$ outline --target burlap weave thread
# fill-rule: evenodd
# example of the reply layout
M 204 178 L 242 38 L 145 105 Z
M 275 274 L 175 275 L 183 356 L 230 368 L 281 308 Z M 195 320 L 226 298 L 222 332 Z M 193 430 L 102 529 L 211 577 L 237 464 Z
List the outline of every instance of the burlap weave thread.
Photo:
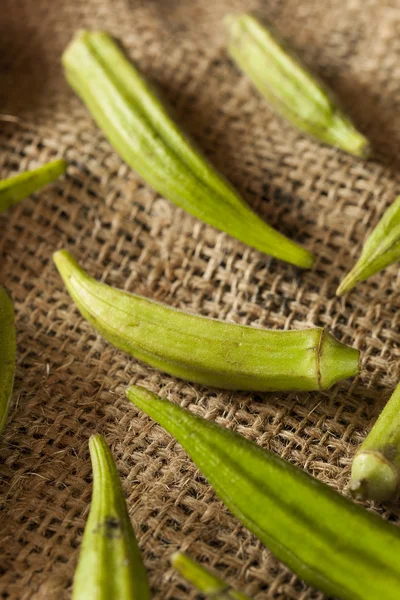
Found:
M 205 417 L 233 429 L 300 466 L 341 491 L 345 490 L 352 456 L 400 378 L 400 280 L 396 264 L 358 288 L 344 300 L 335 298 L 336 285 L 358 256 L 363 241 L 400 189 L 399 167 L 400 133 L 400 4 L 395 0 L 339 0 L 331 3 L 293 0 L 66 0 L 62 1 L 3 0 L 0 15 L 0 114 L 14 116 L 0 121 L 0 177 L 5 177 L 63 155 L 69 162 L 68 176 L 0 217 L 0 274 L 15 303 L 18 344 L 18 362 L 12 413 L 0 446 L 0 597 L 15 600 L 68 599 L 91 494 L 91 471 L 87 441 L 92 432 L 102 432 L 114 453 L 156 600 L 196 598 L 196 593 L 170 570 L 168 559 L 179 548 L 218 571 L 224 578 L 255 599 L 300 600 L 323 597 L 300 582 L 228 513 L 177 442 L 125 400 L 124 389 L 137 382 Z M 53 250 L 67 247 L 91 274 L 105 282 L 196 313 L 240 323 L 275 328 L 326 326 L 341 340 L 362 350 L 362 375 L 353 381 L 346 381 L 321 394 L 247 394 L 218 391 L 180 381 L 153 370 L 109 346 L 78 314 L 51 261 Z M 314 270 L 306 273 L 269 258 L 199 222 L 156 194 L 120 160 L 63 79 L 59 56 L 77 28 L 104 28 L 122 40 L 128 53 L 173 103 L 181 122 L 213 162 L 235 184 L 255 210 L 276 227 L 313 250 L 319 259 Z M 273 115 L 245 77 L 232 65 L 224 50 L 223 15 L 242 10 L 255 10 L 273 22 L 313 69 L 332 85 L 362 130 L 372 140 L 376 155 L 367 163 L 310 141 Z M 399 509 L 375 508 L 397 523 Z

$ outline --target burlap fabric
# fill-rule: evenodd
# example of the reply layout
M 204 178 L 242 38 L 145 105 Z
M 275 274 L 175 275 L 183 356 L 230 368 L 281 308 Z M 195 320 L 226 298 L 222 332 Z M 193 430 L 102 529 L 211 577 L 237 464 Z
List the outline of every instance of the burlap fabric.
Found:
M 304 585 L 228 513 L 177 442 L 123 398 L 129 383 L 138 382 L 205 417 L 233 429 L 290 460 L 339 490 L 345 490 L 352 456 L 399 379 L 400 308 L 398 266 L 394 266 L 359 287 L 345 299 L 335 299 L 336 286 L 360 252 L 361 244 L 400 188 L 397 170 L 400 135 L 399 3 L 394 0 L 283 1 L 219 0 L 78 0 L 51 1 L 3 0 L 0 15 L 0 113 L 18 117 L 0 122 L 0 175 L 5 177 L 63 155 L 69 162 L 68 176 L 0 217 L 1 279 L 15 300 L 18 341 L 18 362 L 12 413 L 0 446 L 0 597 L 14 599 L 68 599 L 91 494 L 91 471 L 87 441 L 92 432 L 103 432 L 115 456 L 156 600 L 196 598 L 196 593 L 170 570 L 168 558 L 178 548 L 218 570 L 223 577 L 253 597 L 302 600 L 323 597 Z M 52 263 L 51 253 L 64 246 L 93 274 L 110 284 L 198 314 L 273 328 L 327 326 L 339 339 L 362 350 L 362 375 L 323 394 L 247 394 L 218 391 L 180 381 L 147 367 L 106 344 L 78 314 Z M 313 272 L 303 272 L 264 256 L 186 214 L 155 193 L 119 159 L 63 79 L 59 57 L 75 30 L 82 27 L 106 29 L 123 40 L 129 54 L 159 86 L 175 107 L 182 123 L 214 163 L 232 180 L 254 208 L 273 225 L 313 250 L 319 258 Z M 248 81 L 226 57 L 221 21 L 226 12 L 255 9 L 274 22 L 313 68 L 331 84 L 374 145 L 376 157 L 365 163 L 310 141 L 274 116 Z M 376 509 L 396 522 L 399 511 Z

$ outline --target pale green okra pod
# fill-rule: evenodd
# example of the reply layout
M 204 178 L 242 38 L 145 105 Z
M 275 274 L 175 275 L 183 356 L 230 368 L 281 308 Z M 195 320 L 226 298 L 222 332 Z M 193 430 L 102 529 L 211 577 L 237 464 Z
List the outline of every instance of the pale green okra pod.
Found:
M 340 296 L 352 289 L 359 282 L 361 282 L 390 265 L 400 260 L 400 196 L 398 196 L 391 206 L 387 209 L 375 228 L 369 236 L 364 245 L 360 258 L 352 269 L 346 276 L 338 288 L 336 294 Z
M 304 268 L 310 268 L 314 262 L 313 254 L 276 231 L 255 214 L 230 183 L 219 174 L 181 131 L 174 121 L 171 108 L 161 101 L 154 89 L 127 59 L 110 36 L 102 32 L 81 31 L 74 38 L 63 54 L 62 61 L 68 81 L 84 102 L 112 145 L 125 161 L 158 192 L 194 216 L 265 253 Z
M 275 555 L 307 583 L 331 596 L 345 600 L 398 600 L 400 596 L 400 529 L 351 501 L 297 467 L 239 435 L 160 398 L 144 388 L 133 386 L 127 390 L 128 399 L 164 427 L 183 447 L 232 513 L 270 549 Z
M 93 487 L 91 507 L 84 533 L 80 554 L 73 585 L 73 600 L 150 600 L 150 595 L 146 572 L 128 513 L 118 473 L 111 453 L 102 435 L 93 435 L 89 441 L 89 445 L 93 471 Z
M 195 586 L 199 591 L 215 600 L 250 600 L 248 597 L 234 589 L 212 573 L 202 565 L 180 552 L 177 552 L 172 555 L 171 560 L 172 565 L 181 575 Z
M 0 285 L 0 434 L 4 429 L 10 408 L 13 386 L 15 370 L 16 342 L 16 337 L 14 321 L 14 311 L 12 301 L 3 286 Z
M 339 148 L 355 156 L 366 157 L 369 153 L 369 144 L 365 137 L 357 131 L 350 119 L 342 111 L 332 91 L 315 76 L 310 74 L 301 62 L 280 38 L 275 30 L 266 27 L 251 14 L 240 14 L 226 18 L 229 33 L 228 52 L 241 69 L 247 74 L 272 109 L 302 131 L 322 142 Z
M 353 460 L 350 485 L 350 492 L 356 498 L 362 500 L 389 501 L 397 498 L 400 491 L 400 383 L 393 393 L 370 432 L 358 450 Z
M 325 330 L 320 328 L 304 330 L 276 331 L 232 324 L 183 312 L 143 297 L 118 290 L 96 281 L 85 272 L 66 250 L 54 253 L 54 260 L 68 290 L 83 316 L 93 325 L 98 332 L 115 346 L 154 367 L 183 379 L 222 388 L 263 391 L 286 390 L 312 390 L 327 389 L 341 379 L 357 375 L 359 368 L 359 352 L 341 343 Z
M 67 164 L 62 158 L 48 163 L 38 168 L 22 173 L 10 178 L 0 181 L 0 213 L 6 211 L 7 209 L 41 188 L 50 183 L 66 172 Z

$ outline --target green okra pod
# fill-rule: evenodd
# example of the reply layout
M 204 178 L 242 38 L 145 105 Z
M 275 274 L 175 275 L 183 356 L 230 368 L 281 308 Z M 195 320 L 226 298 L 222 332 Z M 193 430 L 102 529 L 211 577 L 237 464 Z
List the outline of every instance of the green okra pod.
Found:
M 186 555 L 180 552 L 175 552 L 171 558 L 171 562 L 174 568 L 186 579 L 190 582 L 201 592 L 207 596 L 211 597 L 215 600 L 250 600 L 249 598 L 234 589 L 212 573 L 202 565 L 193 560 Z
M 16 335 L 15 331 L 13 303 L 3 286 L 0 285 L 0 434 L 4 429 L 10 408 L 13 386 L 15 370 L 16 340 Z
M 335 96 L 319 78 L 310 74 L 295 55 L 291 52 L 272 28 L 268 29 L 251 14 L 242 14 L 226 18 L 229 32 L 228 52 L 241 69 L 247 74 L 272 109 L 300 130 L 322 142 L 339 148 L 351 154 L 365 158 L 369 152 L 369 144 L 365 137 L 357 131 L 350 119 L 343 113 Z
M 346 600 L 397 600 L 400 596 L 400 532 L 398 528 L 346 498 L 294 465 L 267 451 L 240 435 L 219 426 L 173 404 L 138 386 L 127 389 L 128 399 L 164 427 L 183 447 L 232 513 L 251 531 L 283 562 L 307 583 L 329 595 Z
M 314 255 L 276 231 L 257 216 L 230 183 L 221 176 L 183 134 L 171 116 L 171 111 L 135 67 L 128 61 L 108 34 L 100 32 L 81 31 L 74 38 L 64 53 L 62 60 L 68 81 L 87 106 L 98 125 L 123 159 L 158 192 L 194 216 L 267 254 L 304 268 L 309 268 L 313 265 Z
M 48 163 L 38 168 L 22 173 L 10 178 L 0 181 L 0 213 L 6 211 L 7 209 L 41 188 L 50 183 L 66 172 L 67 164 L 65 160 L 60 159 Z
M 73 600 L 149 600 L 150 596 L 146 572 L 128 513 L 123 492 L 117 470 L 111 453 L 102 435 L 94 435 L 90 438 L 89 445 L 93 471 L 93 487 L 91 507 L 84 533 L 78 564 L 75 574 L 73 586 Z
M 372 429 L 358 450 L 353 460 L 350 485 L 350 492 L 356 498 L 362 500 L 389 501 L 397 498 L 400 491 L 400 385 L 399 383 Z
M 391 206 L 387 209 L 375 228 L 369 236 L 364 245 L 360 258 L 352 269 L 346 276 L 338 288 L 336 294 L 340 296 L 352 289 L 359 282 L 361 282 L 390 265 L 400 260 L 400 196 L 398 196 Z
M 277 331 L 237 325 L 186 313 L 137 295 L 130 294 L 95 281 L 83 270 L 67 251 L 63 250 L 54 253 L 54 260 L 68 290 L 83 316 L 93 325 L 98 332 L 115 346 L 148 364 L 168 373 L 187 380 L 222 388 L 265 391 L 278 390 L 312 390 L 327 389 L 338 380 L 358 374 L 359 352 L 339 342 L 325 330 L 320 328 L 298 331 Z

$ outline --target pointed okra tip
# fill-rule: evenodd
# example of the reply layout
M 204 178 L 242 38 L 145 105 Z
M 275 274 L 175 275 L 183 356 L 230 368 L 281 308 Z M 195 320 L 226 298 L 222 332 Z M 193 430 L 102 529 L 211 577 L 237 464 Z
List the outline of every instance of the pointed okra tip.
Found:
M 372 500 L 378 502 L 383 502 L 392 500 L 398 495 L 399 481 L 399 475 L 396 469 L 380 452 L 374 451 L 361 450 L 356 455 L 353 461 L 349 489 L 351 496 L 358 500 Z
M 83 44 L 83 45 L 87 43 L 90 37 L 90 31 L 83 29 L 78 29 L 73 35 L 69 43 L 66 47 L 61 57 L 61 61 L 64 67 L 68 67 L 69 63 L 69 59 L 74 56 L 76 48 Z
M 79 264 L 72 256 L 67 250 L 62 249 L 57 251 L 53 254 L 53 260 L 64 282 L 68 282 L 68 281 L 73 274 L 80 273 L 84 273 L 83 269 L 81 268 Z
M 92 434 L 89 439 L 89 448 L 90 452 L 98 450 L 107 447 L 104 437 L 101 434 L 97 433 L 96 434 Z
M 356 128 L 350 119 L 339 110 L 335 111 L 332 117 L 328 134 L 328 142 L 350 154 L 359 158 L 366 159 L 371 155 L 371 148 L 369 140 L 361 133 Z
M 126 395 L 130 402 L 142 410 L 146 412 L 146 408 L 158 402 L 164 403 L 165 402 L 154 393 L 148 390 L 144 387 L 136 385 L 131 385 L 126 391 Z
M 175 551 L 170 557 L 170 561 L 172 566 L 176 569 L 178 569 L 181 564 L 184 563 L 185 556 L 182 552 L 178 551 Z
M 103 42 L 109 43 L 112 38 L 108 33 L 100 30 L 94 30 L 80 29 L 74 33 L 72 38 L 62 54 L 61 61 L 65 69 L 82 69 L 82 59 L 88 50 L 95 50 L 91 46 Z
M 54 179 L 57 177 L 66 173 L 68 167 L 68 163 L 65 159 L 61 158 L 62 159 L 55 159 L 55 160 L 48 163 L 45 166 L 54 178 Z
M 354 267 L 345 277 L 338 287 L 336 291 L 336 295 L 340 297 L 342 296 L 354 288 L 356 284 L 360 281 L 359 274 Z
M 217 597 L 218 594 L 227 590 L 229 586 L 226 585 L 224 581 L 221 580 L 200 563 L 198 563 L 185 554 L 178 551 L 173 554 L 170 559 L 173 567 L 176 571 L 188 581 L 192 583 L 200 591 L 208 595 Z M 226 597 L 230 597 L 228 594 Z

